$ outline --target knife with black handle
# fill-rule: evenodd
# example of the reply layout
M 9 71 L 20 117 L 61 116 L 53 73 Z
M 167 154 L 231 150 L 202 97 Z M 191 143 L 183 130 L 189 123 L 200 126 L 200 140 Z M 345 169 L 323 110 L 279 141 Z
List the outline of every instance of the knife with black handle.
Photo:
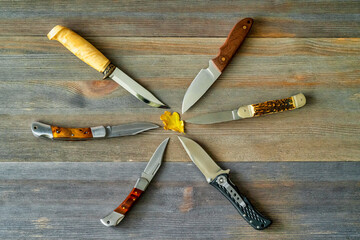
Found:
M 213 180 L 210 184 L 220 191 L 231 203 L 246 221 L 254 228 L 258 230 L 262 230 L 271 224 L 271 221 L 258 212 L 253 206 L 247 198 L 240 193 L 236 185 L 233 184 L 229 178 L 229 175 L 225 173 L 218 176 Z
M 240 214 L 254 229 L 258 230 L 262 230 L 268 227 L 272 222 L 257 211 L 247 198 L 239 192 L 239 189 L 233 184 L 229 178 L 229 169 L 225 170 L 221 169 L 199 144 L 192 140 L 188 138 L 182 137 L 178 137 L 184 148 L 190 158 L 203 174 L 205 176 L 208 183 L 213 186 L 217 189 L 227 198 Z

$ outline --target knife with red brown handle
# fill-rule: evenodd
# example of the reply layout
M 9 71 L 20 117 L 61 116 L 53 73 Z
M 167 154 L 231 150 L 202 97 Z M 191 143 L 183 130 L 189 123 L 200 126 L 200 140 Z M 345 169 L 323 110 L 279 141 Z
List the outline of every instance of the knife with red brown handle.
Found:
M 219 54 L 216 57 L 209 61 L 209 67 L 200 71 L 190 85 L 185 94 L 182 105 L 182 113 L 184 113 L 200 99 L 202 95 L 206 92 L 222 73 L 240 46 L 241 46 L 249 32 L 253 24 L 253 19 L 249 18 L 245 18 L 240 21 L 233 27 L 228 36 L 224 44 L 220 48 Z
M 149 161 L 147 165 L 141 175 L 138 179 L 134 187 L 130 193 L 124 201 L 115 209 L 109 214 L 105 217 L 99 220 L 106 226 L 116 226 L 124 218 L 126 214 L 139 198 L 146 189 L 149 184 L 161 165 L 163 156 L 169 140 L 169 137 L 160 144 Z
M 152 123 L 145 122 L 141 122 L 129 123 L 120 125 L 112 126 L 99 126 L 95 127 L 75 128 L 62 127 L 50 125 L 39 122 L 33 122 L 31 128 L 32 132 L 34 136 L 39 137 L 52 139 L 57 140 L 81 140 L 96 139 L 117 137 L 133 135 L 152 129 L 158 128 L 159 126 Z

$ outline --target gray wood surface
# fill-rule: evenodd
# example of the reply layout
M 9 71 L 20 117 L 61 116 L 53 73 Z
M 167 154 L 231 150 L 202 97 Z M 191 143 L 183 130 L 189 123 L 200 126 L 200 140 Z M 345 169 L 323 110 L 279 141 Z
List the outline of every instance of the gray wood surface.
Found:
M 359 239 L 360 99 L 360 1 L 337 1 L 333 0 L 303 1 L 52 1 L 0 1 L 0 239 L 187 239 L 191 238 L 216 239 Z M 85 37 L 115 64 L 171 107 L 172 111 L 181 111 L 182 98 L 187 88 L 200 69 L 207 67 L 208 60 L 216 55 L 233 25 L 243 17 L 252 17 L 255 21 L 249 36 L 221 76 L 202 99 L 182 117 L 186 119 L 202 113 L 235 109 L 239 106 L 288 97 L 303 91 L 307 99 L 307 105 L 299 110 L 251 119 L 211 125 L 186 124 L 186 136 L 199 142 L 220 165 L 231 169 L 231 177 L 256 206 L 275 222 L 267 231 L 255 231 L 245 223 L 223 196 L 205 182 L 204 178 L 191 162 L 173 132 L 158 129 L 134 136 L 101 141 L 61 142 L 37 139 L 31 135 L 30 126 L 34 120 L 65 127 L 83 127 L 119 124 L 136 121 L 149 121 L 163 126 L 159 118 L 164 110 L 149 108 L 111 80 L 101 80 L 102 76 L 73 55 L 58 42 L 48 40 L 46 35 L 57 23 L 67 26 Z M 98 219 L 110 211 L 125 198 L 157 146 L 166 137 L 171 137 L 164 159 L 164 164 L 147 191 L 123 222 L 117 228 L 105 228 Z
M 255 231 L 245 223 L 229 202 L 214 188 L 207 184 L 202 174 L 192 164 L 182 163 L 164 163 L 148 189 L 121 223 L 116 228 L 106 228 L 98 220 L 116 207 L 128 194 L 146 163 L 3 163 L 0 172 L 1 201 L 0 210 L 0 235 L 7 238 L 44 239 L 60 238 L 65 239 L 189 239 L 193 238 L 212 239 L 337 239 L 356 239 L 360 237 L 356 223 L 360 222 L 360 197 L 359 193 L 360 167 L 359 162 L 328 162 L 320 164 L 316 162 L 256 163 L 247 162 L 243 163 L 221 163 L 222 168 L 231 168 L 231 178 L 262 212 L 273 219 L 274 224 L 265 231 Z

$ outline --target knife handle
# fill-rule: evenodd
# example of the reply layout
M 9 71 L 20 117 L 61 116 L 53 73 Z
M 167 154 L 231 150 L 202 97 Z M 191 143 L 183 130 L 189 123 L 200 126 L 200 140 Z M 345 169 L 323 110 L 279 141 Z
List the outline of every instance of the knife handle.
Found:
M 139 189 L 134 187 L 130 193 L 127 197 L 114 211 L 121 214 L 125 215 L 131 208 L 134 204 L 139 198 L 144 191 L 143 191 Z
M 267 114 L 275 113 L 290 110 L 296 109 L 302 107 L 306 104 L 306 97 L 301 93 L 298 94 L 287 98 L 276 100 L 268 101 L 261 103 L 243 106 L 238 109 L 237 114 L 242 118 L 247 118 L 259 116 Z
M 34 122 L 31 127 L 33 135 L 37 137 L 44 137 L 52 139 L 63 140 L 83 140 L 95 138 L 101 138 L 106 136 L 106 130 L 104 126 L 93 127 L 83 128 L 68 128 L 49 125 L 42 123 L 38 122 Z
M 240 214 L 254 229 L 258 230 L 262 230 L 268 227 L 272 222 L 261 214 L 255 209 L 247 198 L 241 194 L 238 189 L 231 181 L 228 174 L 221 174 L 216 177 L 210 184 L 220 191 L 232 204 Z
M 245 39 L 251 28 L 253 23 L 253 19 L 251 18 L 245 18 L 238 22 L 233 28 L 230 32 L 224 44 L 220 47 L 220 51 L 218 55 L 213 59 L 212 60 L 220 72 L 223 72 L 226 67 L 229 63 L 231 59 L 241 45 Z
M 114 71 L 115 67 L 110 62 L 110 60 L 106 58 L 103 54 L 90 43 L 82 37 L 70 29 L 60 25 L 56 25 L 47 35 L 50 40 L 57 40 L 62 44 L 75 55 L 83 61 L 98 71 L 105 74 L 110 75 L 105 72 L 111 70 L 108 68 L 113 68 Z

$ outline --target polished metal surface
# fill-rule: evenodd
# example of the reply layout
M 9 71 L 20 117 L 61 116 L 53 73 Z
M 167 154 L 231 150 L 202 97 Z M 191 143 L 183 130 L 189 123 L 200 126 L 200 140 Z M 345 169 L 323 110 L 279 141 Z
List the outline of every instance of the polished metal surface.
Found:
M 222 170 L 214 161 L 205 151 L 199 144 L 192 140 L 188 138 L 178 136 L 179 139 L 190 158 L 203 174 L 205 177 L 208 183 L 209 183 L 215 179 L 218 175 L 226 173 L 228 174 L 230 170 Z
M 134 187 L 135 188 L 139 189 L 143 191 L 145 191 L 148 185 L 149 185 L 149 181 L 148 183 L 147 179 L 141 177 L 139 178 L 138 179 Z
M 224 176 L 219 176 L 216 181 L 217 183 L 226 189 L 228 193 L 234 201 L 238 204 L 243 207 L 246 207 L 246 204 L 241 197 L 237 192 L 228 182 L 226 177 Z
M 107 138 L 124 136 L 135 135 L 142 132 L 152 129 L 158 128 L 159 126 L 155 124 L 151 123 L 143 122 L 134 122 L 136 123 L 131 123 L 114 126 L 107 126 L 106 129 L 106 136 Z
M 169 140 L 169 138 L 166 138 L 158 147 L 149 161 L 142 174 L 141 173 L 141 178 L 145 178 L 148 182 L 150 182 L 158 170 L 161 165 L 164 153 Z
M 213 113 L 205 114 L 194 117 L 187 120 L 185 121 L 187 122 L 195 124 L 210 124 L 224 122 L 241 119 L 240 118 L 237 113 L 237 110 L 232 110 L 234 111 L 226 111 Z
M 92 127 L 90 128 L 92 133 L 93 138 L 102 138 L 106 136 L 106 130 L 104 126 L 98 126 L 96 127 Z
M 33 122 L 31 128 L 32 132 L 35 137 L 41 137 L 53 139 L 53 135 L 52 133 L 51 126 L 43 123 L 37 122 Z
M 110 78 L 111 78 L 137 98 L 147 104 L 153 107 L 162 108 L 167 108 L 169 107 L 160 101 L 152 94 L 138 83 L 131 78 L 123 72 L 118 68 L 116 68 L 110 76 Z
M 105 217 L 101 219 L 100 218 L 101 223 L 105 225 L 106 226 L 111 227 L 109 226 L 114 226 L 118 225 L 118 223 L 126 216 L 122 214 L 114 211 Z
M 209 67 L 206 69 L 201 69 L 200 71 L 190 85 L 185 94 L 182 104 L 182 113 L 186 112 L 190 107 L 198 101 L 201 97 L 210 87 L 216 80 L 221 74 L 221 73 L 216 67 L 212 60 L 209 60 Z

